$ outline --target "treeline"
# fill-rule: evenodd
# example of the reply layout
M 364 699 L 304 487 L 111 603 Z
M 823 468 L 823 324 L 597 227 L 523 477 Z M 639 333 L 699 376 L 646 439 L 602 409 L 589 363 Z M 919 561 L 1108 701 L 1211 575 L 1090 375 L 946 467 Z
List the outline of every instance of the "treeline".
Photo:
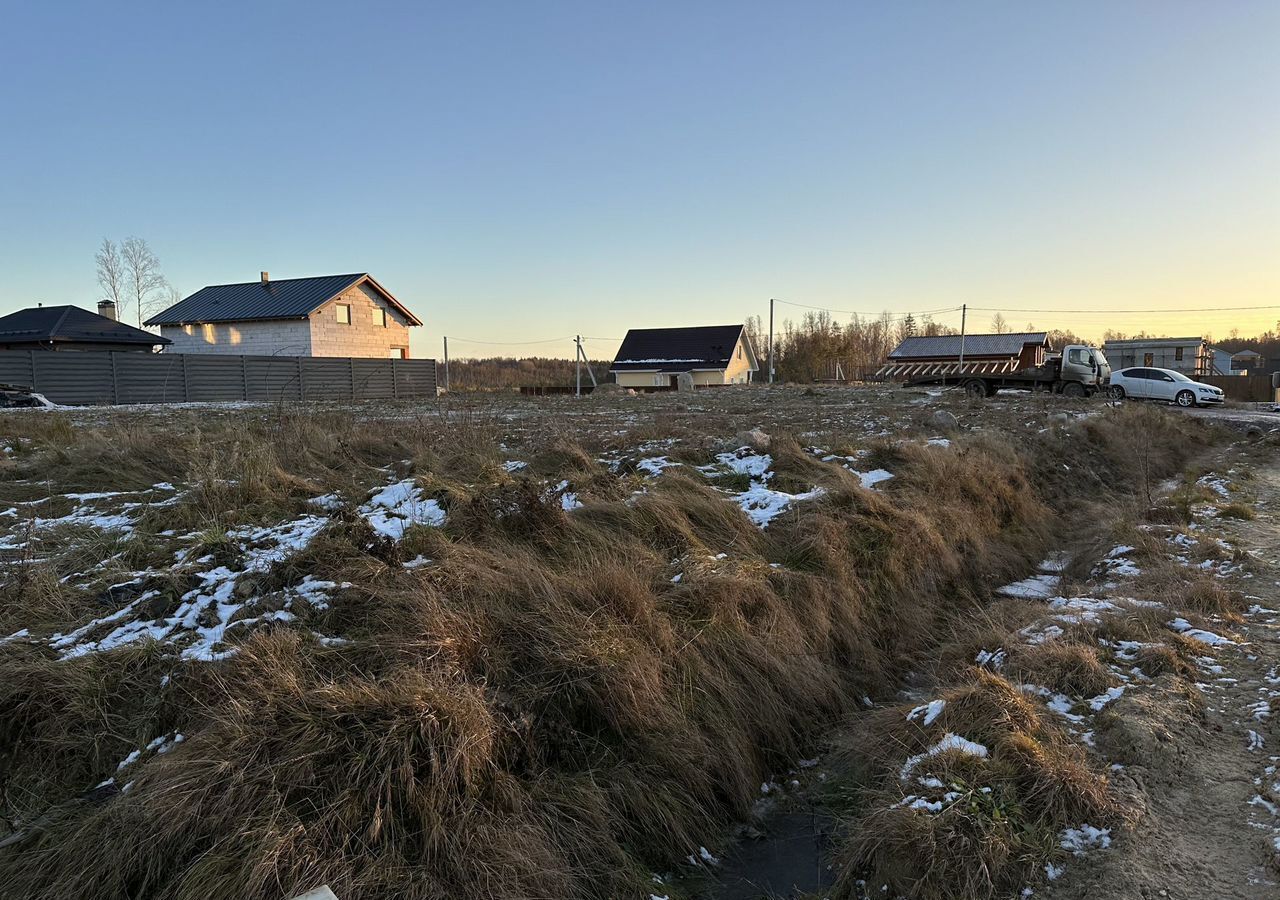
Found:
M 572 359 L 492 357 L 493 358 L 452 360 L 449 365 L 449 384 L 451 390 L 507 390 L 530 386 L 572 386 L 575 382 L 575 363 Z M 590 363 L 598 382 L 612 381 L 608 372 L 611 362 L 597 360 Z M 581 370 L 583 383 L 589 385 L 590 379 L 585 367 Z M 441 365 L 440 376 L 443 382 L 444 373 Z
M 873 373 L 882 365 L 889 352 L 906 337 L 917 335 L 930 336 L 956 334 L 959 330 L 937 323 L 928 317 L 900 316 L 885 313 L 875 319 L 854 315 L 846 325 L 835 321 L 828 312 L 809 312 L 798 322 L 784 321 L 776 334 L 774 347 L 776 380 L 802 383 L 836 379 L 856 380 Z M 746 321 L 747 330 L 760 362 L 760 380 L 767 379 L 768 339 L 760 318 L 754 315 Z

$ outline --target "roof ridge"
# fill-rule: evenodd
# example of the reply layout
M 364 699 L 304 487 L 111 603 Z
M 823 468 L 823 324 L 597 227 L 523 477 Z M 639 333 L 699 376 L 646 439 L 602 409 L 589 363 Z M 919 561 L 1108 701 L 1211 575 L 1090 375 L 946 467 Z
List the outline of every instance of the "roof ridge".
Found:
M 51 339 L 57 335 L 59 330 L 69 315 L 71 310 L 77 307 L 67 305 L 62 308 L 62 312 L 54 324 L 49 328 L 49 335 Z
M 746 325 L 739 323 L 728 323 L 723 325 L 653 325 L 652 328 L 627 328 L 628 332 L 688 332 L 693 329 L 698 328 L 746 328 Z
M 233 287 L 248 286 L 260 284 L 267 285 L 289 282 L 317 280 L 339 278 L 356 278 L 368 276 L 369 272 L 357 272 L 355 273 L 339 273 L 328 275 L 304 276 L 289 278 L 270 279 L 266 282 L 260 281 L 251 281 L 226 283 L 205 285 L 204 288 L 217 287 Z

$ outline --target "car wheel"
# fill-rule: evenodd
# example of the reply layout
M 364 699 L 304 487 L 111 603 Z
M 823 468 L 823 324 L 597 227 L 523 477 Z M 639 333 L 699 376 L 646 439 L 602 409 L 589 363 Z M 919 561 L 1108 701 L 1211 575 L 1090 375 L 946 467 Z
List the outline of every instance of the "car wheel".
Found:
M 976 379 L 972 379 L 964 382 L 964 389 L 966 394 L 969 398 L 975 400 L 988 397 L 987 386 L 982 380 Z
M 1087 393 L 1084 385 L 1077 382 L 1070 382 L 1063 387 L 1063 395 L 1075 399 L 1086 397 Z
M 1175 400 L 1177 405 L 1184 408 L 1189 408 L 1196 405 L 1195 397 L 1192 391 L 1188 390 L 1183 390 L 1176 395 Z
M 1125 389 L 1119 385 L 1114 385 L 1109 388 L 1109 397 L 1113 400 L 1120 401 L 1125 399 L 1126 395 Z

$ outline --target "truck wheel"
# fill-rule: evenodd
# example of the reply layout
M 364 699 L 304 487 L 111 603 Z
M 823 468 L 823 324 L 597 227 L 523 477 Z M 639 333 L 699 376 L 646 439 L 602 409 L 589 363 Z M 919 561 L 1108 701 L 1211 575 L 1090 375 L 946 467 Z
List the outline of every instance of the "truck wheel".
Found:
M 1070 382 L 1064 386 L 1063 391 L 1064 395 L 1073 399 L 1084 398 L 1087 394 L 1084 386 L 1077 382 Z
M 970 379 L 964 383 L 963 387 L 967 397 L 972 400 L 984 399 L 987 395 L 987 386 L 981 379 Z
M 1124 400 L 1126 395 L 1124 388 L 1119 385 L 1114 385 L 1109 388 L 1109 396 L 1112 400 L 1119 401 Z
M 1192 391 L 1188 390 L 1182 390 L 1176 396 L 1175 401 L 1179 407 L 1188 408 L 1196 405 L 1195 397 Z

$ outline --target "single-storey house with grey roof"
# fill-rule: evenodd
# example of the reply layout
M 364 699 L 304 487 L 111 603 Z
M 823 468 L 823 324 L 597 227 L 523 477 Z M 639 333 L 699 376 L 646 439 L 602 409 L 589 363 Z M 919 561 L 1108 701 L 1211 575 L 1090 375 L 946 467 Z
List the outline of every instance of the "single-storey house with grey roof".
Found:
M 1043 364 L 1047 353 L 1052 350 L 1046 332 L 920 336 L 907 337 L 889 354 L 888 361 L 878 372 L 878 376 L 889 379 L 905 379 L 927 375 L 949 373 L 1000 374 Z
M 73 305 L 39 306 L 26 308 L 0 318 L 0 350 L 42 350 L 46 351 L 97 350 L 154 352 L 155 347 L 170 344 L 169 339 L 115 320 L 115 304 L 104 300 L 98 308 L 107 315 L 95 313 Z
M 688 373 L 695 385 L 719 385 L 749 382 L 758 365 L 752 345 L 743 325 L 738 325 L 629 329 L 610 368 L 619 385 L 632 388 L 675 387 L 681 374 Z
M 146 320 L 145 325 L 160 327 L 162 335 L 172 341 L 171 352 L 318 357 L 409 358 L 409 327 L 422 326 L 422 321 L 367 273 L 273 280 L 263 271 L 258 282 L 208 286 Z
M 1106 341 L 1102 348 L 1113 371 L 1134 367 L 1161 368 L 1176 371 L 1189 376 L 1200 376 L 1212 374 L 1215 367 L 1213 353 L 1207 342 L 1201 336 L 1167 338 L 1140 338 Z

